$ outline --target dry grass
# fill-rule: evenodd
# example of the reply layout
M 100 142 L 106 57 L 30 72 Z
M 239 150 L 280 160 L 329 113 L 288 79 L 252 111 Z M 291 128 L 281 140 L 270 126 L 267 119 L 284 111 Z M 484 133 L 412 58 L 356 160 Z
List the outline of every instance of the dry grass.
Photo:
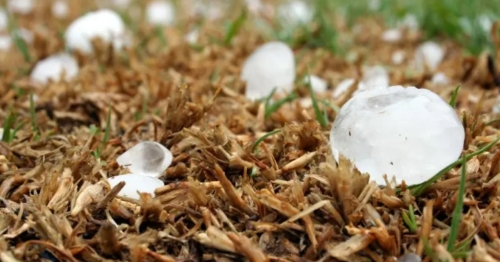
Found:
M 53 83 L 39 89 L 30 85 L 27 74 L 34 64 L 24 62 L 20 52 L 1 53 L 0 119 L 6 119 L 10 111 L 17 115 L 16 125 L 24 123 L 11 143 L 0 142 L 0 257 L 2 261 L 121 261 L 395 261 L 404 253 L 416 253 L 430 259 L 455 259 L 446 247 L 461 171 L 456 167 L 419 197 L 412 196 L 409 189 L 381 188 L 369 182 L 368 176 L 352 169 L 349 161 L 342 159 L 337 166 L 331 156 L 328 138 L 329 127 L 322 128 L 316 120 L 313 108 L 302 108 L 297 101 L 286 104 L 265 119 L 263 105 L 246 100 L 242 95 L 244 85 L 238 78 L 242 63 L 254 48 L 265 41 L 248 23 L 228 47 L 212 42 L 211 38 L 223 39 L 224 33 L 219 26 L 206 24 L 201 28 L 200 51 L 182 42 L 182 30 L 166 29 L 167 47 L 156 37 L 136 48 L 154 29 L 140 23 L 134 35 L 135 47 L 119 53 L 97 43 L 97 55 L 90 57 L 78 56 L 81 68 L 79 77 L 68 83 Z M 452 84 L 445 86 L 431 85 L 429 72 L 411 73 L 406 65 L 390 68 L 391 83 L 429 88 L 449 100 L 457 84 L 462 84 L 457 99 L 457 111 L 462 112 L 466 131 L 465 153 L 469 153 L 494 140 L 500 133 L 498 122 L 487 123 L 496 118 L 491 109 L 498 95 L 498 71 L 488 66 L 488 59 L 500 62 L 500 53 L 495 57 L 485 53 L 479 57 L 465 57 L 454 42 L 446 42 L 448 54 L 439 69 L 451 77 Z M 461 261 L 500 261 L 500 201 L 499 147 L 494 145 L 490 150 L 469 160 L 467 166 L 466 193 L 457 246 L 465 243 L 466 256 Z M 343 29 L 339 35 L 355 41 L 349 51 L 357 54 L 357 60 L 349 62 L 320 49 L 296 49 L 298 76 L 308 71 L 323 76 L 333 87 L 345 77 L 360 77 L 361 64 L 389 63 L 393 50 L 400 49 L 412 53 L 420 39 L 420 35 L 410 35 L 400 44 L 389 45 L 378 40 L 381 27 L 373 21 L 359 21 L 363 34 L 357 35 Z M 160 141 L 172 150 L 174 161 L 162 177 L 165 186 L 157 190 L 155 196 L 144 194 L 139 202 L 115 197 L 121 185 L 111 189 L 104 179 L 123 172 L 116 163 L 115 158 L 140 140 Z M 47 18 L 47 6 L 41 3 L 34 15 L 19 18 L 19 24 L 35 31 L 35 41 L 29 48 L 34 61 L 63 49 L 63 42 L 58 33 L 69 22 Z M 101 147 L 104 131 L 92 137 L 90 125 L 109 130 L 110 138 Z M 349 94 L 336 100 L 325 94 L 317 94 L 339 107 L 348 99 Z M 29 92 L 37 95 L 35 117 L 30 116 Z M 254 149 L 254 143 L 259 137 L 277 128 L 281 131 L 267 138 Z M 410 206 L 415 218 L 414 228 L 404 223 Z M 298 93 L 307 98 L 307 86 L 297 83 Z M 333 108 L 326 108 L 330 123 L 336 118 Z M 71 16 L 76 17 L 82 8 L 74 5 Z M 37 139 L 31 125 L 33 119 L 40 134 Z M 110 109 L 110 126 L 105 124 Z M 94 157 L 99 146 L 99 158 Z

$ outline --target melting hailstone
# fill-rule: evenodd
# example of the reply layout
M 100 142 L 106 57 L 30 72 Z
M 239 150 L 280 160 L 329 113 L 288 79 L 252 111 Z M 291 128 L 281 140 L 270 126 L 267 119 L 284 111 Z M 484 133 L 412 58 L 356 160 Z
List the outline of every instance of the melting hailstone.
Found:
M 154 190 L 164 185 L 163 181 L 155 177 L 137 174 L 125 174 L 108 178 L 108 182 L 112 188 L 122 181 L 126 184 L 118 194 L 118 196 L 125 197 L 137 200 L 141 200 L 138 191 L 141 193 L 148 193 L 154 196 Z
M 312 90 L 317 93 L 321 93 L 326 91 L 328 86 L 328 84 L 326 81 L 315 75 L 306 75 L 303 80 L 304 84 L 306 84 L 310 83 Z
M 73 57 L 68 54 L 64 53 L 60 53 L 48 57 L 38 62 L 33 69 L 30 75 L 30 79 L 32 84 L 39 85 L 45 85 L 51 80 L 56 82 L 61 80 L 63 72 L 65 76 L 64 79 L 65 81 L 69 81 L 78 74 L 78 65 L 76 61 Z
M 67 17 L 69 12 L 69 8 L 68 3 L 64 0 L 58 0 L 54 2 L 53 3 L 51 9 L 52 14 L 57 18 L 58 18 L 62 19 Z
M 380 66 L 373 66 L 369 67 L 365 67 L 363 70 L 363 76 L 361 80 L 358 84 L 357 88 L 353 95 L 361 91 L 369 89 L 380 86 L 384 86 L 385 87 L 389 85 L 389 75 L 387 71 L 384 67 Z M 349 78 L 340 82 L 335 89 L 333 93 L 333 97 L 336 98 L 340 97 L 342 94 L 346 92 L 349 88 L 354 83 L 355 79 Z
M 96 38 L 100 38 L 106 43 L 112 43 L 115 49 L 120 49 L 127 45 L 129 39 L 127 38 L 125 25 L 119 15 L 114 11 L 107 9 L 103 9 L 92 12 L 90 12 L 78 18 L 69 25 L 65 34 L 65 41 L 68 48 L 72 50 L 79 50 L 85 54 L 89 54 L 93 52 L 92 40 Z
M 146 176 L 157 177 L 161 176 L 164 171 L 169 167 L 173 159 L 172 153 L 165 147 L 159 143 L 151 141 L 145 141 L 137 144 L 118 157 L 116 161 L 119 165 L 127 167 L 133 174 L 142 174 Z
M 415 59 L 416 65 L 418 69 L 423 69 L 425 64 L 431 71 L 434 71 L 439 65 L 444 57 L 445 53 L 444 49 L 440 45 L 436 43 L 431 41 L 427 41 L 418 47 L 415 54 Z
M 309 23 L 312 19 L 314 15 L 314 11 L 305 1 L 297 0 L 293 0 L 295 1 L 290 1 L 282 5 L 278 6 L 277 11 L 277 16 L 283 20 L 287 24 L 297 25 L 300 24 L 305 24 Z
M 165 1 L 157 0 L 148 4 L 146 10 L 146 14 L 147 20 L 150 24 L 157 25 L 165 26 L 172 25 L 175 20 L 175 11 L 174 7 L 172 3 Z
M 360 171 L 369 173 L 372 180 L 381 185 L 385 185 L 384 174 L 390 179 L 394 175 L 398 184 L 404 180 L 407 185 L 419 184 L 429 179 L 442 169 L 456 160 L 461 154 L 465 136 L 464 129 L 460 120 L 453 108 L 436 94 L 426 89 L 419 89 L 412 87 L 393 86 L 391 87 L 377 87 L 361 92 L 354 96 L 341 108 L 330 133 L 330 140 L 334 157 L 338 162 L 340 154 L 350 159 Z
M 246 96 L 250 99 L 260 99 L 269 95 L 275 87 L 277 89 L 277 93 L 281 91 L 291 91 L 293 88 L 293 83 L 295 79 L 295 64 L 293 52 L 289 46 L 282 42 L 274 41 L 265 44 L 257 48 L 244 63 L 241 75 L 241 79 L 246 81 Z

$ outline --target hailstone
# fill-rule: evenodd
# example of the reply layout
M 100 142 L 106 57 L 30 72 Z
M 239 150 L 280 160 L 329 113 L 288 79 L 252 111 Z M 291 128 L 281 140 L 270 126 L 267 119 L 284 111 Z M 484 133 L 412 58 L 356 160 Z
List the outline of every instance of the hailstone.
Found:
M 33 69 L 30 75 L 30 79 L 33 84 L 43 85 L 47 84 L 49 80 L 56 81 L 60 81 L 64 70 L 65 74 L 65 78 L 64 80 L 68 81 L 74 77 L 78 74 L 78 65 L 76 61 L 73 57 L 68 54 L 64 53 L 60 53 L 48 57 L 38 62 Z
M 400 41 L 402 38 L 402 32 L 400 29 L 396 28 L 391 28 L 393 29 L 388 29 L 382 33 L 381 38 L 384 42 L 387 42 L 391 43 Z
M 9 24 L 7 12 L 2 8 L 0 8 L 0 31 L 6 30 L 8 27 L 8 22 Z
M 431 41 L 427 41 L 418 47 L 415 54 L 415 61 L 418 69 L 422 69 L 426 65 L 432 72 L 436 69 L 444 58 L 445 52 L 440 45 L 436 43 Z
M 159 143 L 151 141 L 145 141 L 137 144 L 118 157 L 116 161 L 120 165 L 126 167 L 134 174 L 141 174 L 146 176 L 157 177 L 161 176 L 164 171 L 169 167 L 173 159 L 172 153 L 165 147 Z
M 306 75 L 303 80 L 304 84 L 310 84 L 313 91 L 317 93 L 321 93 L 326 91 L 328 86 L 328 84 L 326 81 L 315 75 Z
M 132 198 L 130 199 L 141 200 L 138 192 L 143 193 L 148 193 L 154 196 L 155 189 L 163 186 L 165 184 L 159 178 L 153 177 L 137 174 L 127 174 L 123 175 L 120 175 L 108 178 L 108 182 L 112 188 L 122 181 L 125 182 L 125 185 L 120 191 L 117 195 L 123 197 Z
M 157 25 L 165 26 L 173 24 L 175 20 L 175 11 L 174 7 L 172 3 L 165 1 L 158 0 L 151 2 L 147 5 L 146 10 L 146 14 L 147 20 L 150 24 Z
M 394 175 L 398 184 L 404 180 L 408 186 L 424 182 L 448 165 L 458 159 L 462 151 L 465 135 L 464 129 L 461 122 L 454 109 L 436 94 L 426 89 L 419 89 L 412 87 L 393 86 L 391 87 L 377 87 L 360 92 L 343 105 L 333 125 L 330 135 L 330 140 L 334 157 L 338 161 L 341 154 L 351 160 L 360 172 L 369 173 L 372 180 L 381 185 L 386 185 L 383 175 L 387 175 L 389 179 Z
M 260 99 L 269 95 L 275 87 L 278 92 L 283 91 L 290 91 L 293 89 L 293 85 L 295 78 L 295 64 L 293 51 L 289 46 L 282 42 L 274 41 L 265 44 L 256 49 L 245 62 L 242 69 L 241 78 L 242 80 L 246 81 L 246 96 L 250 99 Z
M 284 20 L 285 23 L 294 25 L 301 24 L 305 24 L 309 23 L 312 19 L 314 14 L 314 10 L 306 2 L 299 0 L 294 0 L 286 3 L 282 5 L 278 6 L 277 13 L 278 17 Z
M 36 1 L 32 0 L 8 0 L 7 4 L 7 8 L 10 12 L 22 14 L 24 15 L 30 13 L 34 7 Z
M 65 41 L 68 48 L 72 50 L 79 50 L 85 54 L 89 54 L 93 52 L 92 40 L 95 38 L 101 38 L 106 44 L 111 42 L 116 49 L 120 49 L 128 44 L 128 40 L 124 23 L 117 13 L 108 9 L 100 9 L 100 10 L 88 13 L 80 17 L 71 23 L 68 27 L 65 34 Z
M 440 72 L 436 72 L 432 77 L 431 82 L 434 84 L 443 85 L 445 85 L 449 84 L 449 80 L 447 76 L 444 73 Z
M 67 17 L 69 12 L 69 8 L 68 3 L 64 0 L 58 0 L 54 2 L 53 3 L 51 9 L 53 16 L 55 16 L 57 18 L 65 18 Z

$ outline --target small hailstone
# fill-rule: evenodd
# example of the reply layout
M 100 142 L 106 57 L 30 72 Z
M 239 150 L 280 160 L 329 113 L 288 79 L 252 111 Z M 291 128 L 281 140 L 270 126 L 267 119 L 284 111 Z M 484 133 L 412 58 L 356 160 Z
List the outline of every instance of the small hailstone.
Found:
M 360 92 L 343 105 L 333 125 L 330 136 L 330 140 L 334 157 L 338 162 L 340 154 L 350 159 L 360 172 L 370 174 L 371 179 L 380 185 L 385 185 L 384 174 L 390 179 L 394 175 L 398 184 L 404 180 L 408 186 L 421 183 L 429 179 L 442 169 L 457 159 L 461 154 L 465 136 L 464 129 L 461 122 L 454 109 L 436 94 L 426 89 L 419 89 L 412 87 L 393 86 L 391 87 L 379 87 Z
M 170 165 L 173 159 L 173 155 L 169 150 L 159 143 L 151 141 L 145 141 L 137 144 L 118 157 L 116 161 L 119 165 L 127 167 L 133 174 L 141 174 L 153 177 L 159 177 Z
M 383 41 L 387 42 L 392 43 L 400 41 L 402 37 L 402 33 L 400 29 L 396 28 L 392 28 L 394 29 L 389 29 L 383 32 L 381 38 Z
M 154 191 L 158 188 L 164 186 L 164 182 L 157 178 L 138 174 L 127 174 L 123 175 L 120 175 L 108 178 L 108 181 L 111 187 L 112 188 L 122 181 L 125 182 L 125 185 L 118 194 L 118 196 L 123 197 L 132 198 L 130 199 L 140 200 L 140 197 L 137 191 L 141 193 L 148 193 L 154 196 Z
M 399 258 L 396 262 L 421 262 L 422 260 L 419 256 L 414 253 L 407 253 Z
M 22 14 L 27 14 L 31 12 L 33 8 L 35 3 L 34 0 L 9 0 L 7 3 L 7 8 L 10 12 Z
M 250 99 L 259 99 L 268 96 L 274 88 L 277 88 L 277 92 L 282 91 L 291 91 L 293 87 L 293 83 L 295 79 L 295 64 L 293 52 L 289 46 L 281 42 L 274 41 L 265 44 L 259 47 L 248 57 L 243 66 L 241 75 L 241 79 L 246 81 L 246 96 Z
M 402 50 L 396 50 L 398 51 L 394 51 L 392 55 L 392 63 L 396 65 L 400 65 L 404 61 L 405 57 L 405 52 Z
M 198 41 L 199 33 L 197 29 L 194 29 L 185 35 L 185 36 L 184 40 L 190 44 L 196 44 Z
M 76 49 L 86 54 L 93 52 L 93 47 L 91 41 L 95 38 L 101 38 L 106 43 L 112 42 L 116 49 L 120 49 L 128 43 L 126 36 L 126 28 L 120 16 L 114 11 L 107 9 L 101 9 L 101 10 L 90 12 L 80 17 L 71 23 L 68 27 L 65 34 L 65 39 L 67 47 L 72 50 Z
M 361 83 L 362 85 L 360 89 L 365 89 L 374 87 L 379 86 L 388 86 L 389 84 L 389 76 L 387 71 L 384 67 L 380 66 L 370 66 L 372 67 L 367 67 L 364 69 L 363 76 Z
M 78 74 L 78 65 L 75 59 L 69 55 L 64 53 L 54 55 L 50 56 L 38 62 L 33 69 L 30 76 L 30 79 L 33 84 L 45 85 L 51 80 L 56 82 L 61 80 L 62 73 L 65 72 L 65 78 L 64 80 L 68 81 L 74 77 Z
M 299 0 L 294 0 L 279 6 L 277 10 L 277 15 L 286 21 L 286 23 L 293 24 L 306 24 L 310 22 L 313 18 L 314 12 L 310 5 L 303 1 Z
M 419 23 L 417 18 L 416 15 L 412 14 L 406 14 L 403 19 L 399 22 L 399 26 L 407 28 L 411 30 L 418 30 L 419 28 Z
M 9 50 L 12 45 L 12 39 L 10 35 L 0 35 L 0 50 L 5 51 Z
M 423 68 L 424 62 L 430 70 L 433 71 L 438 67 L 444 57 L 445 53 L 444 49 L 440 45 L 436 43 L 431 41 L 427 41 L 418 47 L 415 54 L 415 61 L 418 68 Z
M 368 6 L 370 10 L 374 11 L 379 10 L 381 5 L 381 1 L 379 0 L 368 0 Z
M 57 18 L 66 18 L 68 15 L 69 10 L 68 3 L 64 0 L 56 0 L 52 5 L 52 11 L 51 9 L 53 16 L 55 16 Z
M 479 24 L 484 31 L 488 33 L 491 32 L 491 29 L 493 25 L 493 21 L 492 20 L 488 15 L 484 14 L 477 16 L 477 20 Z
M 147 20 L 150 24 L 157 25 L 165 26 L 174 24 L 175 18 L 175 10 L 173 5 L 169 2 L 160 0 L 156 0 L 148 4 L 146 10 L 146 14 Z
M 310 82 L 311 87 L 314 92 L 319 93 L 325 92 L 327 89 L 328 85 L 326 81 L 315 75 L 307 75 L 303 80 L 304 83 L 307 84 Z
M 337 85 L 332 94 L 334 98 L 337 98 L 348 90 L 351 86 L 354 83 L 355 79 L 350 78 L 342 80 L 338 85 Z
M 8 28 L 8 16 L 6 10 L 2 8 L 0 8 L 0 31 L 2 31 Z
M 492 109 L 492 111 L 495 115 L 496 114 L 500 113 L 500 96 L 498 96 L 494 105 Z M 479 100 L 478 98 L 476 102 L 480 101 Z
M 440 85 L 445 85 L 449 84 L 449 80 L 447 76 L 443 73 L 442 72 L 438 72 L 434 74 L 431 80 L 432 83 Z

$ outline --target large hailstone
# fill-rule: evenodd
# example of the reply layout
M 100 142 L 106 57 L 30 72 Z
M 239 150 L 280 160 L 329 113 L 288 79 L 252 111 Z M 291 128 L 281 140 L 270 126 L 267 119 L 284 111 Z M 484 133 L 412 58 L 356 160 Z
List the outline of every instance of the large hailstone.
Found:
M 330 138 L 333 154 L 338 162 L 340 153 L 349 159 L 360 171 L 369 173 L 372 180 L 381 185 L 386 185 L 382 175 L 387 174 L 389 179 L 394 175 L 398 184 L 404 180 L 408 185 L 418 184 L 427 180 L 448 165 L 456 160 L 461 154 L 465 136 L 464 129 L 460 120 L 453 108 L 436 94 L 428 90 L 411 87 L 394 86 L 373 88 L 359 93 L 351 98 L 340 110 L 331 130 Z
M 128 44 L 128 38 L 127 38 L 125 25 L 119 15 L 114 11 L 107 9 L 101 9 L 101 10 L 90 12 L 80 17 L 71 23 L 68 27 L 65 34 L 65 39 L 67 47 L 72 50 L 79 50 L 85 54 L 89 54 L 93 52 L 92 40 L 95 38 L 100 38 L 106 43 L 112 43 L 116 49 L 120 49 Z
M 33 84 L 45 85 L 51 80 L 56 82 L 61 80 L 63 72 L 65 76 L 64 80 L 68 81 L 75 77 L 78 73 L 78 66 L 77 62 L 73 57 L 68 54 L 64 53 L 55 54 L 37 62 L 30 75 L 30 79 Z
M 172 25 L 175 20 L 175 11 L 174 7 L 172 3 L 165 1 L 157 0 L 148 4 L 146 10 L 146 14 L 147 20 L 150 24 L 164 26 Z
M 293 52 L 289 46 L 282 42 L 274 41 L 265 44 L 256 49 L 244 63 L 241 75 L 242 80 L 246 81 L 246 96 L 250 99 L 260 99 L 269 95 L 274 88 L 277 88 L 277 92 L 284 91 L 290 91 L 293 89 L 293 85 L 295 78 L 295 64 Z
M 158 188 L 163 186 L 164 184 L 161 180 L 155 177 L 148 176 L 139 174 L 127 174 L 123 175 L 120 175 L 108 178 L 108 182 L 112 188 L 122 181 L 125 182 L 125 185 L 120 191 L 117 195 L 123 197 L 139 200 L 140 196 L 138 192 L 143 193 L 148 193 L 154 196 L 154 191 Z
M 172 164 L 173 156 L 169 150 L 159 143 L 151 141 L 145 141 L 137 144 L 122 154 L 116 160 L 119 165 L 127 167 L 133 174 L 141 174 L 146 176 L 157 177 L 161 176 L 164 171 Z

